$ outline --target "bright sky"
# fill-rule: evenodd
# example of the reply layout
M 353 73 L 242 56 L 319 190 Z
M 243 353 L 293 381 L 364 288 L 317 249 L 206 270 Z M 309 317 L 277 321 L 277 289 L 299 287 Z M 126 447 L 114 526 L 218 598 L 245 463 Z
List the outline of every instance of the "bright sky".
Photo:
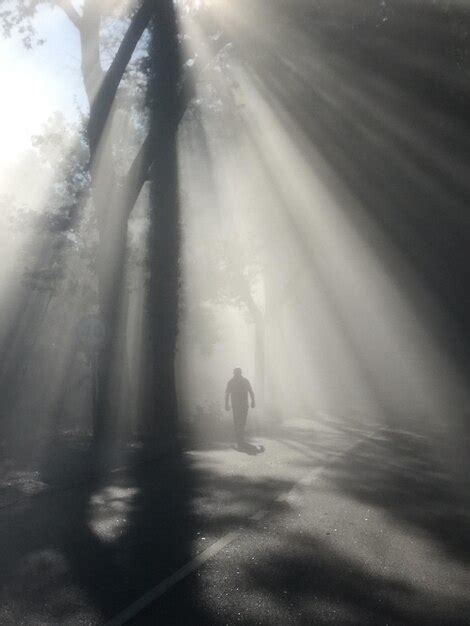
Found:
M 40 132 L 43 125 L 53 112 L 60 110 L 69 118 L 74 116 L 78 106 L 85 107 L 85 100 L 79 70 L 79 53 L 77 32 L 60 10 L 52 10 L 44 8 L 38 16 L 37 23 L 39 34 L 47 40 L 42 47 L 27 51 L 17 38 L 0 41 L 0 84 L 4 87 L 0 103 L 0 170 L 4 170 L 26 150 L 31 146 L 31 136 Z

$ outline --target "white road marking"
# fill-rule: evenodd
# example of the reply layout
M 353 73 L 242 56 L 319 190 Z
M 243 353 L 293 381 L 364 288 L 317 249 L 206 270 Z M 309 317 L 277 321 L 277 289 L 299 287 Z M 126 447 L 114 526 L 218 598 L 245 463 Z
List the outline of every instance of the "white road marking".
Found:
M 239 535 L 239 531 L 234 531 L 227 534 L 198 555 L 141 597 L 107 623 L 107 626 L 121 626 L 134 617 L 166 592 L 177 583 L 196 570 L 234 540 Z
M 122 626 L 163 595 L 176 584 L 198 569 L 236 539 L 241 531 L 233 531 L 228 533 L 160 583 L 139 598 L 133 603 L 109 621 L 105 626 Z M 384 429 L 380 428 L 368 434 L 324 465 L 313 469 L 295 483 L 290 490 L 279 495 L 273 502 L 288 502 L 296 499 L 301 495 L 302 487 L 311 485 L 321 474 L 327 468 L 373 437 Z M 261 509 L 248 518 L 254 521 L 259 521 L 269 513 L 269 509 Z

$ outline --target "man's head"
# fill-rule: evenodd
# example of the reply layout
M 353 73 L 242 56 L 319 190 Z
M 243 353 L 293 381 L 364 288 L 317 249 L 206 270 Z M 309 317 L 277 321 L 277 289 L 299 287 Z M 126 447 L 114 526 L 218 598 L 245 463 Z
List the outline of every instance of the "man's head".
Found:
M 234 377 L 241 377 L 242 375 L 242 369 L 238 367 L 233 370 Z

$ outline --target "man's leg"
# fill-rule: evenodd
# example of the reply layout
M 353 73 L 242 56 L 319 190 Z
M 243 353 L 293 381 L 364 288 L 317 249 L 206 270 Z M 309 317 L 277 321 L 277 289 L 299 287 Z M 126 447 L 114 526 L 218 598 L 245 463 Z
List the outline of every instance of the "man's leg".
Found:
M 233 411 L 234 428 L 235 440 L 238 446 L 242 445 L 241 444 L 241 437 L 240 420 L 239 409 L 235 407 L 232 407 Z
M 245 443 L 245 438 L 244 434 L 247 418 L 248 408 L 242 407 L 234 407 L 233 409 L 234 423 L 235 435 L 238 446 L 242 448 Z

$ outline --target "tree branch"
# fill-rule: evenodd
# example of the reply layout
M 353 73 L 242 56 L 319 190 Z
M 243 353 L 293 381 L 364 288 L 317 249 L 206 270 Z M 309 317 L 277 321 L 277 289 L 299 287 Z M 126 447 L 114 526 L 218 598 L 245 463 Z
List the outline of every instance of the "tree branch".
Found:
M 61 8 L 65 13 L 72 23 L 80 30 L 81 24 L 81 17 L 72 4 L 69 0 L 57 0 L 57 6 Z
M 149 132 L 130 167 L 124 184 L 130 189 L 129 204 L 129 216 L 144 184 L 148 180 L 150 171 L 156 162 L 156 152 L 155 148 L 159 143 L 159 138 L 154 136 Z M 194 70 L 187 74 L 180 87 L 179 93 L 178 104 L 173 120 L 174 126 L 173 131 L 177 129 L 182 120 L 193 95 L 194 91 L 191 87 L 211 64 L 213 63 L 217 56 L 228 44 L 221 36 L 214 51 L 214 56 L 207 64 Z
M 84 5 L 83 12 L 80 23 L 81 57 L 81 69 L 85 88 L 90 106 L 93 101 L 104 78 L 104 73 L 101 66 L 100 49 L 100 37 L 101 11 L 98 7 L 96 0 L 87 0 Z
M 130 25 L 109 68 L 104 77 L 96 95 L 91 105 L 90 118 L 88 125 L 88 135 L 91 153 L 93 158 L 112 108 L 118 88 L 128 64 L 143 33 L 147 27 L 155 10 L 155 0 L 144 0 L 134 16 Z

